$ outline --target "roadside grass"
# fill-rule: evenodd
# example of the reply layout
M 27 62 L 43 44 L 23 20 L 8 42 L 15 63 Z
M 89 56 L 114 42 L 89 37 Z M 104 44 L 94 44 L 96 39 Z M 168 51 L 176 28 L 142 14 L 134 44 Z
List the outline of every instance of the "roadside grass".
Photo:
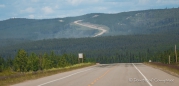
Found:
M 47 76 L 49 76 L 55 74 L 69 71 L 77 69 L 86 67 L 91 66 L 96 64 L 94 63 L 80 63 L 82 64 L 78 64 L 70 66 L 69 66 L 62 68 L 54 68 L 47 70 L 40 71 L 34 72 L 19 73 L 15 72 L 5 71 L 1 73 L 0 74 L 0 78 L 1 76 L 0 81 L 0 86 L 7 86 L 18 83 L 25 81 L 30 80 L 41 78 Z
M 2 72 L 0 72 L 0 81 L 3 77 L 10 76 L 18 73 L 12 71 L 9 69 L 7 70 L 6 70 Z
M 146 62 L 143 64 L 150 66 L 161 70 L 165 72 L 175 76 L 178 77 L 179 77 L 179 64 L 166 64 L 155 62 L 150 62 L 152 63 Z

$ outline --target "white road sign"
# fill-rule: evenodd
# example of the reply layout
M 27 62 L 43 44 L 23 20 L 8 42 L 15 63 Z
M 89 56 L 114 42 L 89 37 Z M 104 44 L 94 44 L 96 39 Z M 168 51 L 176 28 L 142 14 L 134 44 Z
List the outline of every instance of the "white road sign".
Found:
M 83 58 L 83 53 L 79 53 L 79 58 Z

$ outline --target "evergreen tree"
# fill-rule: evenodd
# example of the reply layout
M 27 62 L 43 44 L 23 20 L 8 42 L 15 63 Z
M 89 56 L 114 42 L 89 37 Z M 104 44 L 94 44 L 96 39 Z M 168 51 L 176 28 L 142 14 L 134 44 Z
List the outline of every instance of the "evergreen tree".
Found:
M 52 62 L 49 57 L 47 53 L 45 53 L 42 59 L 42 69 L 48 69 L 52 68 Z
M 25 50 L 21 49 L 20 49 L 17 54 L 14 60 L 15 69 L 16 71 L 25 72 L 27 69 L 27 63 L 28 59 L 27 58 L 27 54 Z
M 2 72 L 5 68 L 4 69 L 5 65 L 5 62 L 4 58 L 0 57 L 0 72 Z
M 58 64 L 57 56 L 55 54 L 53 50 L 50 55 L 50 59 L 52 63 L 51 62 L 52 66 L 52 67 L 56 68 Z
M 6 59 L 6 68 L 11 69 L 12 71 L 14 64 L 13 63 L 14 59 L 9 57 Z
M 64 55 L 60 57 L 58 65 L 60 66 L 58 67 L 64 67 L 68 65 L 68 63 L 66 59 L 66 55 L 67 56 L 65 53 Z
M 28 57 L 27 67 L 27 71 L 31 70 L 32 71 L 37 71 L 39 66 L 39 58 L 35 55 L 37 54 L 33 53 Z

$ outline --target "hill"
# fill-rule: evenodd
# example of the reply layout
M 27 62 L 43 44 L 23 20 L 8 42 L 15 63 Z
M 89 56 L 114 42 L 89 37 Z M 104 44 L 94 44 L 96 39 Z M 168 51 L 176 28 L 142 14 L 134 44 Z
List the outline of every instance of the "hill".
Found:
M 100 30 L 87 27 L 75 24 L 74 22 L 80 20 L 81 20 L 80 24 L 86 24 L 94 26 L 105 29 L 106 31 L 105 33 L 100 35 L 100 36 L 104 36 L 125 35 L 146 34 L 161 34 L 163 33 L 172 34 L 176 33 L 177 35 L 179 31 L 178 26 L 179 28 L 179 8 L 173 8 L 171 9 L 155 9 L 139 11 L 135 11 L 118 13 L 114 14 L 94 13 L 84 15 L 75 17 L 58 18 L 52 19 L 34 19 L 16 18 L 0 21 L 0 38 L 1 42 L 0 46 L 11 45 L 17 44 L 22 42 L 27 41 L 58 38 L 75 38 L 88 37 L 92 37 L 101 32 L 100 31 Z M 12 41 L 12 40 L 16 40 L 17 41 Z
M 45 19 L 39 20 L 18 18 L 6 20 L 4 21 L 0 21 L 0 38 L 1 42 L 0 47 L 0 57 L 15 57 L 19 49 L 25 49 L 29 53 L 33 52 L 39 55 L 40 54 L 49 53 L 53 51 L 57 54 L 62 54 L 67 53 L 76 54 L 76 56 L 79 52 L 83 52 L 87 57 L 121 57 L 125 58 L 132 57 L 143 57 L 147 58 L 148 57 L 152 58 L 156 53 L 166 51 L 164 50 L 172 49 L 175 44 L 179 44 L 178 38 L 179 36 L 179 28 L 178 30 L 179 22 L 179 8 L 174 8 L 170 9 L 162 9 L 152 10 L 136 11 L 113 14 L 93 13 L 75 17 L 71 17 L 51 19 Z

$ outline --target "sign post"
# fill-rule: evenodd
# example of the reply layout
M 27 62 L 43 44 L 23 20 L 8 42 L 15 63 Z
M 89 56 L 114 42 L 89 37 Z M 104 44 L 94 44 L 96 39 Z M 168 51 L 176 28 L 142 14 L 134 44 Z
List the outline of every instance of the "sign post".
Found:
M 79 53 L 78 55 L 79 59 L 78 57 L 79 64 L 80 63 L 80 59 L 82 59 L 82 64 L 83 62 L 83 53 Z
M 170 54 L 169 56 L 169 65 L 170 63 Z
M 177 56 L 176 45 L 175 46 L 175 50 L 176 62 L 177 64 Z

